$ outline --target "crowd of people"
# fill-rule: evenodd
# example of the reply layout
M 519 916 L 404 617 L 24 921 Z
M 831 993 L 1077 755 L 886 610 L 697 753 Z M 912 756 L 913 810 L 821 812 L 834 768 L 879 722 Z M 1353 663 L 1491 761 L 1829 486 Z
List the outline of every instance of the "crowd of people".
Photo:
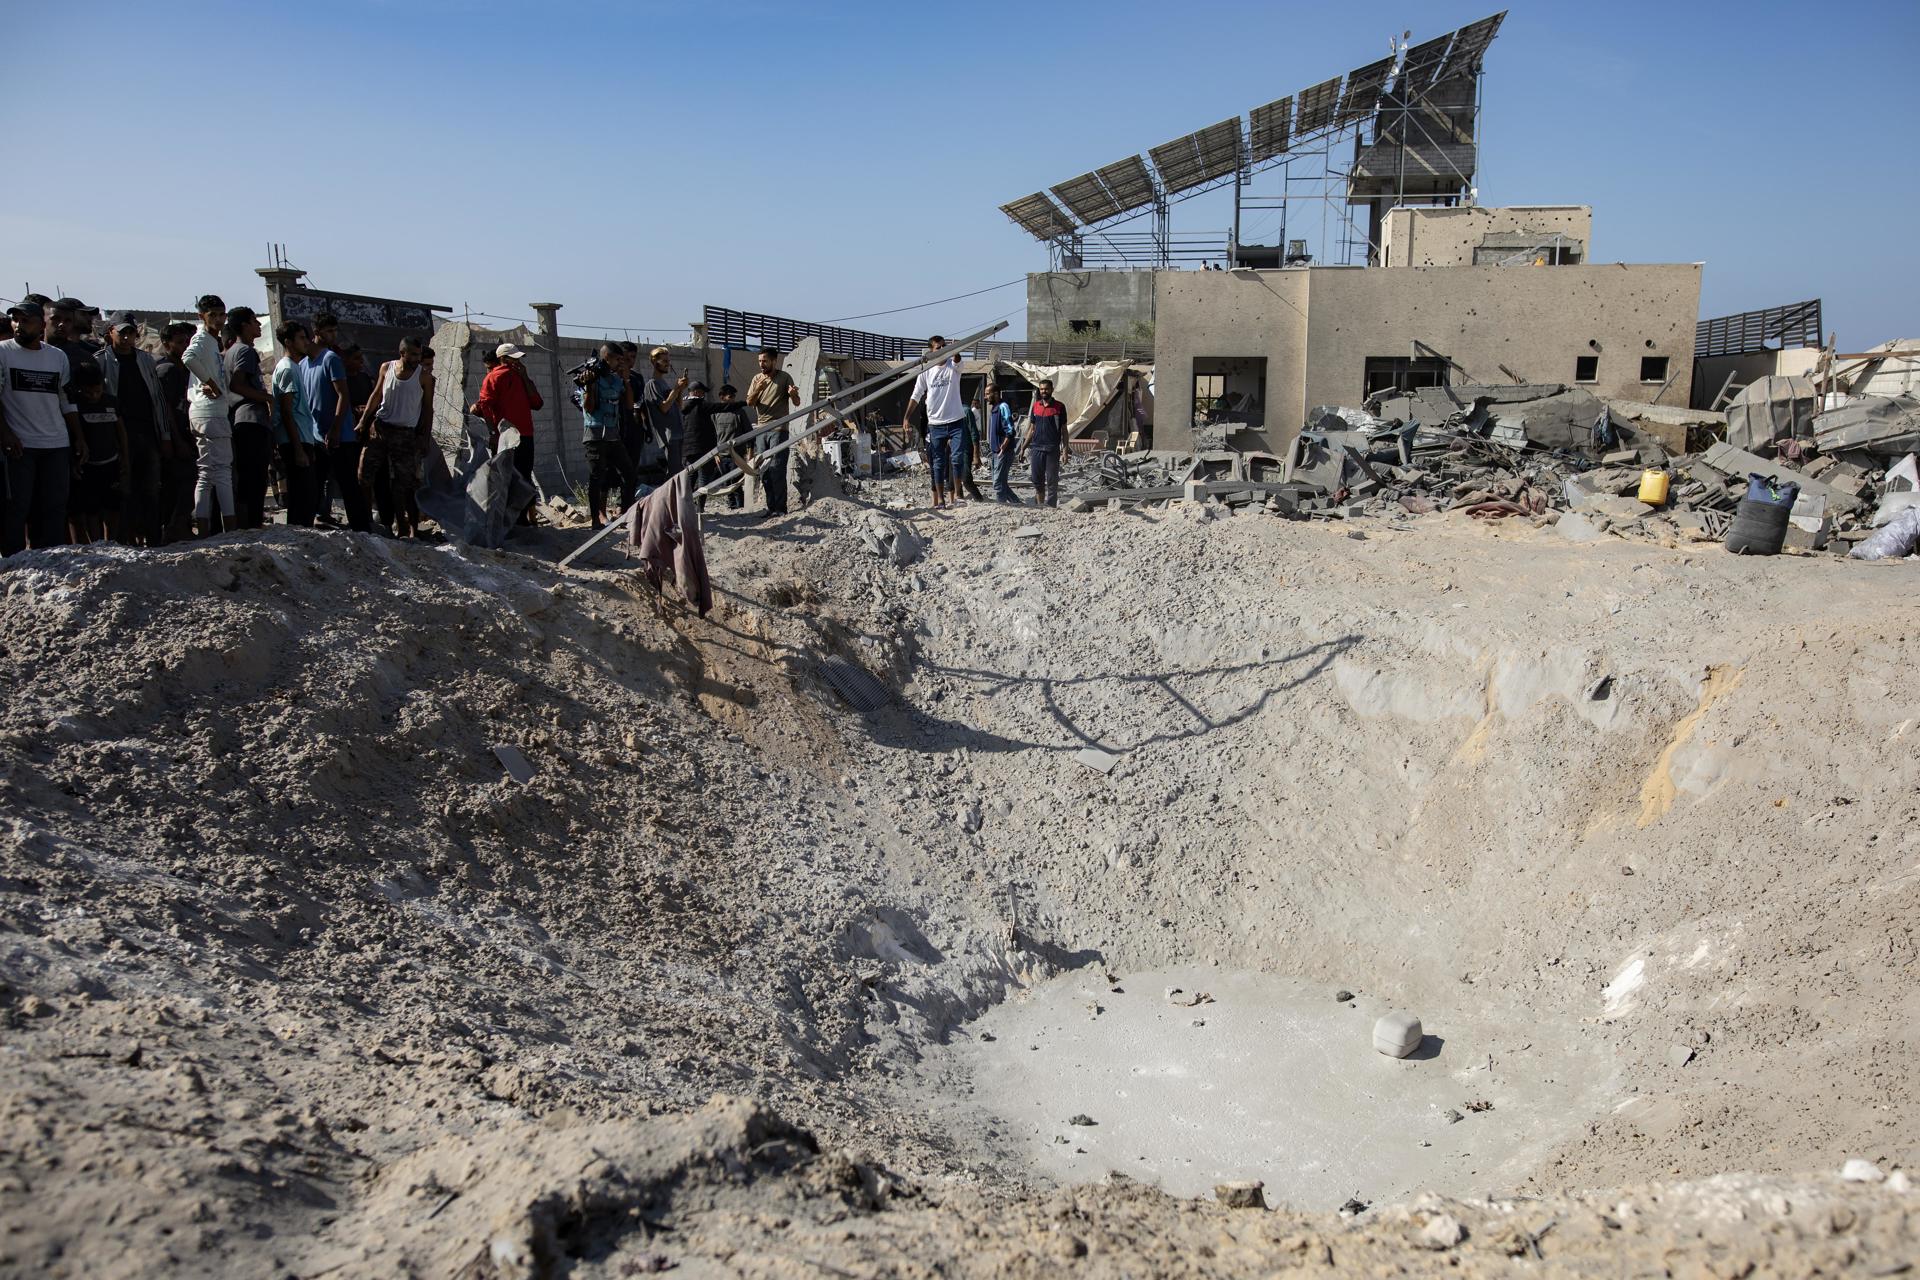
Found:
M 0 553 L 106 539 L 147 547 L 265 523 L 274 477 L 288 525 L 336 524 L 371 532 L 375 519 L 396 537 L 420 533 L 417 491 L 430 431 L 434 384 L 433 349 L 412 336 L 373 371 L 357 345 L 340 346 L 334 315 L 284 322 L 274 334 L 281 356 L 269 372 L 258 350 L 263 325 L 256 311 L 207 294 L 195 303 L 200 323 L 172 322 L 153 335 L 129 312 L 106 317 L 77 299 L 31 295 L 8 308 L 0 343 Z M 669 349 L 655 346 L 645 358 L 632 342 L 608 342 L 571 374 L 589 464 L 588 511 L 595 528 L 690 465 L 700 488 L 743 474 L 757 480 L 769 516 L 788 511 L 786 432 L 763 429 L 801 405 L 803 395 L 774 348 L 763 349 L 745 393 L 673 374 Z M 935 508 L 983 497 L 972 479 L 983 442 L 954 356 L 918 373 L 906 413 L 929 460 Z M 986 440 L 996 501 L 1018 504 L 1010 482 L 1016 455 L 1026 451 L 1037 504 L 1056 505 L 1068 414 L 1043 381 L 1021 426 L 1006 398 L 990 387 Z M 491 449 L 510 448 L 521 475 L 534 476 L 533 416 L 545 403 L 517 345 L 504 341 L 484 357 L 488 371 L 468 412 L 488 424 Z M 723 488 L 730 509 L 743 507 L 743 484 Z M 518 519 L 534 522 L 532 502 Z
M 208 294 L 195 303 L 200 323 L 173 322 L 151 335 L 131 313 L 106 317 L 78 299 L 31 295 L 8 308 L 0 342 L 0 553 L 106 539 L 147 547 L 266 523 L 268 490 L 277 469 L 288 524 L 336 523 L 336 502 L 353 530 L 371 530 L 375 506 L 391 529 L 411 528 L 414 468 L 432 396 L 431 353 L 414 339 L 373 375 L 357 346 L 337 347 L 337 320 L 329 314 L 284 323 L 275 335 L 283 355 L 271 372 L 264 370 L 256 343 L 263 329 L 257 312 Z

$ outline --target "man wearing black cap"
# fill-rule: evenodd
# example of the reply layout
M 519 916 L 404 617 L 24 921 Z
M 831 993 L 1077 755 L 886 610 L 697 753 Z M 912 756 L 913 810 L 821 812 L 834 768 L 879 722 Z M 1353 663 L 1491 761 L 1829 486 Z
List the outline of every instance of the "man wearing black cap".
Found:
M 44 342 L 45 310 L 37 304 L 20 303 L 8 310 L 16 336 L 0 342 L 0 452 L 6 456 L 7 501 L 0 525 L 0 554 L 14 555 L 30 543 L 35 549 L 59 545 L 67 541 L 67 508 L 73 474 L 86 461 L 86 449 L 76 413 L 65 391 L 71 376 L 66 354 Z
M 93 321 L 99 312 L 76 298 L 62 297 L 49 308 L 45 341 L 63 352 L 68 358 L 70 369 L 83 360 L 92 360 L 102 347 L 92 336 Z
M 172 454 L 170 414 L 152 357 L 139 348 L 140 323 L 128 313 L 120 312 L 109 321 L 106 346 L 95 356 L 106 378 L 107 392 L 116 402 L 126 433 L 128 484 L 122 522 L 123 538 L 134 545 L 157 546 L 161 543 L 160 503 L 162 462 Z

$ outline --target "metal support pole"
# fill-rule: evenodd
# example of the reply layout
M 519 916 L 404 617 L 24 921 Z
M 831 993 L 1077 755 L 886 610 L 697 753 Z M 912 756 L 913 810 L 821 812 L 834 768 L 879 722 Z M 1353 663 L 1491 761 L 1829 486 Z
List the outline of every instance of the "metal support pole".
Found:
M 844 413 L 874 403 L 917 376 L 921 370 L 949 358 L 958 358 L 963 351 L 1008 327 L 1008 321 L 1003 320 L 944 347 L 940 352 L 929 352 L 903 366 L 851 386 L 761 426 L 729 446 L 736 450 L 815 412 Z M 630 526 L 641 503 L 638 501 L 559 562 L 559 568 L 566 568 L 614 532 Z M 837 424 L 831 419 L 757 456 L 756 463 L 786 452 L 794 444 Z M 685 465 L 684 470 L 693 471 L 720 456 L 721 450 L 717 447 Z M 695 496 L 706 496 L 734 482 L 731 476 L 695 490 Z M 845 398 L 861 392 L 869 393 L 848 403 Z

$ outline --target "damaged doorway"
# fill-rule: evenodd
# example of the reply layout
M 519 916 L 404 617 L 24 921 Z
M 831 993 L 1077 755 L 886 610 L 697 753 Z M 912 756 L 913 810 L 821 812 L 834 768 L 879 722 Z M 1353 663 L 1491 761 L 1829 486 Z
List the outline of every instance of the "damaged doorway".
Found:
M 1194 380 L 1193 390 L 1194 426 L 1231 424 L 1258 431 L 1264 424 L 1267 360 L 1263 357 L 1198 357 L 1193 362 Z

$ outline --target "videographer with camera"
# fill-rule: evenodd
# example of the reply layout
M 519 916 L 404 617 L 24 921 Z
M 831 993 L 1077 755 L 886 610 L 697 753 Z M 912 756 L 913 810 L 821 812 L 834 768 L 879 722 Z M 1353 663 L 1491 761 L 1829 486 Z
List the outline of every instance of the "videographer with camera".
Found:
M 592 527 L 598 530 L 604 523 L 607 494 L 617 489 L 619 500 L 618 515 L 635 499 L 636 475 L 634 463 L 620 435 L 621 413 L 633 413 L 632 391 L 621 371 L 622 356 L 616 344 L 606 343 L 599 348 L 599 354 L 576 368 L 572 373 L 579 390 L 576 400 L 583 412 L 585 449 L 590 463 L 588 494 Z

